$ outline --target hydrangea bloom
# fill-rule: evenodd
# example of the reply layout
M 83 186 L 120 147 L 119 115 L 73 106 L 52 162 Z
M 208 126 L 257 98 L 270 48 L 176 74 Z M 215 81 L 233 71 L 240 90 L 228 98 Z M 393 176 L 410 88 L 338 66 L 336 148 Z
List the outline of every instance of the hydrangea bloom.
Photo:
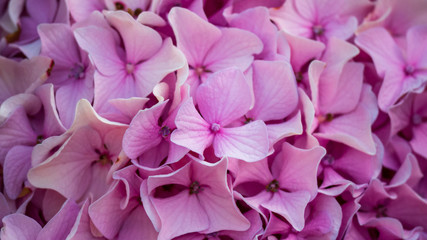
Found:
M 268 0 L 0 0 L 0 216 L 2 223 L 0 238 L 7 240 L 40 240 L 44 239 L 73 240 L 228 240 L 379 239 L 427 239 L 427 89 L 427 2 L 423 0 Z

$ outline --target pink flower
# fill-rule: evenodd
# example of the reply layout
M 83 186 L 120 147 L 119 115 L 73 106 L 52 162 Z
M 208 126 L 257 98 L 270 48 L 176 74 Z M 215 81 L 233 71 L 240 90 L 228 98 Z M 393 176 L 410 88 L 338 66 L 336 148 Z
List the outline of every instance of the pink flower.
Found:
M 198 113 L 191 99 L 186 100 L 182 105 L 178 111 L 175 121 L 177 128 L 172 134 L 171 141 L 178 145 L 183 146 L 203 156 L 203 151 L 212 144 L 217 157 L 227 156 L 240 159 L 247 161 L 256 161 L 262 159 L 267 155 L 269 146 L 267 130 L 264 122 L 259 120 L 237 127 L 228 127 L 234 121 L 242 117 L 249 109 L 252 103 L 252 97 L 250 88 L 245 79 L 241 71 L 236 69 L 227 69 L 214 74 L 203 84 L 199 88 L 197 92 L 196 98 L 200 112 L 203 118 Z

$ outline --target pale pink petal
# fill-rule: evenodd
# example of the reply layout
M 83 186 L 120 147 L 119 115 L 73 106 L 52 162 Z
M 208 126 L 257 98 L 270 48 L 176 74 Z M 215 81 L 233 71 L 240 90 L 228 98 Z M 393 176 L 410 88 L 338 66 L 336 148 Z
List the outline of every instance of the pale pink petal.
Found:
M 261 204 L 264 207 L 268 209 L 273 212 L 277 213 L 284 217 L 297 231 L 301 231 L 304 227 L 305 222 L 304 215 L 305 209 L 310 199 L 310 194 L 305 191 L 299 191 L 290 193 L 279 190 L 279 191 L 273 194 L 271 198 Z
M 290 65 L 285 62 L 277 61 L 255 61 L 253 64 L 253 86 L 255 98 L 255 106 L 248 112 L 247 117 L 253 117 L 254 119 L 266 121 L 283 119 L 292 112 L 294 111 L 299 101 L 295 76 Z
M 91 184 L 92 179 L 91 164 L 99 158 L 99 156 L 94 150 L 102 146 L 101 138 L 97 132 L 90 128 L 80 128 L 68 139 L 55 155 L 36 167 L 31 169 L 28 174 L 28 179 L 32 185 L 41 188 L 47 188 L 55 190 L 67 197 L 78 200 Z
M 53 23 L 51 24 L 42 24 L 38 26 L 38 34 L 40 35 L 41 45 L 42 50 L 41 55 L 48 56 L 55 60 L 55 66 L 64 66 L 68 67 L 80 62 L 79 49 L 75 40 L 72 32 L 70 27 L 65 24 Z
M 106 75 L 113 75 L 120 71 L 124 70 L 124 65 L 123 61 L 119 56 L 116 49 L 118 45 L 113 34 L 112 30 L 106 28 L 95 26 L 86 26 L 88 27 L 77 28 L 74 32 L 75 37 L 80 47 L 84 50 L 89 53 L 89 57 L 93 62 L 97 70 Z M 100 38 L 103 41 L 99 41 Z
M 355 110 L 350 113 L 340 116 L 336 118 L 329 122 L 325 122 L 320 125 L 320 132 L 314 134 L 315 136 L 328 139 L 342 143 L 354 148 L 367 154 L 371 155 L 375 154 L 376 150 L 374 141 L 372 136 L 371 125 L 371 117 L 368 111 L 363 107 L 359 105 Z
M 189 64 L 194 67 L 198 67 L 198 65 L 202 63 L 207 53 L 214 43 L 218 41 L 222 35 L 220 30 L 213 25 L 207 22 L 189 10 L 182 8 L 173 8 L 169 13 L 168 18 L 177 39 L 177 46 L 185 55 Z
M 210 188 L 206 188 L 204 191 L 199 194 L 199 199 L 200 203 L 204 208 L 209 219 L 209 228 L 202 231 L 208 233 L 223 230 L 246 231 L 250 226 L 249 222 L 238 209 L 231 196 L 232 195 L 220 195 L 215 191 Z
M 106 237 L 111 239 L 115 237 L 118 233 L 124 222 L 132 210 L 137 206 L 137 202 L 131 202 L 126 208 L 122 209 L 121 204 L 126 197 L 126 193 L 124 185 L 121 181 L 115 183 L 111 190 L 89 206 L 89 215 L 93 223 L 102 234 Z
M 31 155 L 33 148 L 32 146 L 20 146 L 18 145 L 9 150 L 9 152 L 7 153 L 3 167 L 4 180 L 5 191 L 9 198 L 16 199 L 21 192 L 25 182 L 27 178 L 27 173 L 31 166 Z
M 199 86 L 197 93 L 197 101 L 201 114 L 206 121 L 211 124 L 215 123 L 220 125 L 220 127 L 225 127 L 233 121 L 243 116 L 250 108 L 252 101 L 252 97 L 250 88 L 242 72 L 239 70 L 233 68 L 214 73 L 206 82 Z
M 59 118 L 56 105 L 55 106 L 54 93 L 54 88 L 53 84 L 45 84 L 36 89 L 35 93 L 40 99 L 43 105 L 44 116 L 43 129 L 43 138 L 47 138 L 51 136 L 55 136 L 60 135 L 65 132 L 66 129 Z
M 171 39 L 167 38 L 163 43 L 160 49 L 151 58 L 136 65 L 134 70 L 135 80 L 134 86 L 138 97 L 145 97 L 151 93 L 156 85 L 164 78 L 169 74 L 183 67 L 186 63 L 185 57 L 180 50 L 173 46 Z
M 91 229 L 90 229 L 92 224 L 90 219 L 88 213 L 89 200 L 86 200 L 83 204 L 77 216 L 74 224 L 70 231 L 69 235 L 67 236 L 67 240 L 79 240 L 83 239 L 88 240 L 98 240 L 100 239 L 92 235 Z
M 225 68 L 236 67 L 244 72 L 248 68 L 254 59 L 253 55 L 261 52 L 263 47 L 261 40 L 254 34 L 248 31 L 232 28 L 223 28 L 221 31 L 223 36 L 214 44 L 207 54 L 203 62 L 204 66 L 209 70 L 214 72 Z
M 35 145 L 37 142 L 37 136 L 32 128 L 25 111 L 23 108 L 17 108 L 9 117 L 7 120 L 0 125 L 0 162 L 3 163 L 6 155 L 10 148 L 17 145 Z
M 30 59 L 25 59 L 20 62 L 17 62 L 14 60 L 2 57 L 0 57 L 0 64 L 2 67 L 2 71 L 0 71 L 0 102 L 2 102 L 7 98 L 19 93 L 30 93 L 33 91 L 45 81 L 47 76 L 47 72 L 52 62 L 49 58 L 41 56 L 37 56 Z
M 321 42 L 285 33 L 284 32 L 286 39 L 289 44 L 291 52 L 291 56 L 290 61 L 292 66 L 295 71 L 300 71 L 305 64 L 313 59 L 318 59 L 325 48 L 325 45 Z
M 140 110 L 136 116 L 133 119 L 123 138 L 123 150 L 129 158 L 136 159 L 140 155 L 149 149 L 159 144 L 162 139 L 160 132 L 160 127 L 158 126 L 158 122 L 159 118 L 162 113 L 167 101 L 166 102 L 160 103 L 148 109 Z
M 374 28 L 363 32 L 358 35 L 355 40 L 356 44 L 369 54 L 372 58 L 375 64 L 378 74 L 382 77 L 392 68 L 402 69 L 404 66 L 404 60 L 401 51 L 392 37 L 385 28 Z
M 82 2 L 77 0 L 66 0 L 67 5 L 73 19 L 77 22 L 83 21 L 84 20 L 88 17 L 89 17 L 92 12 L 96 11 L 100 11 L 105 8 L 105 3 L 103 0 L 87 1 Z
M 157 239 L 158 233 L 154 228 L 152 223 L 148 217 L 142 206 L 137 206 L 131 213 L 127 218 L 122 227 L 116 240 L 141 239 L 139 240 L 152 239 Z
M 297 148 L 288 143 L 284 143 L 282 147 L 282 151 L 276 158 L 271 168 L 273 176 L 278 180 L 281 188 L 285 188 L 289 191 L 299 191 L 304 190 L 310 194 L 310 199 L 313 199 L 317 192 L 317 182 L 316 178 L 317 170 L 320 161 L 326 152 L 324 148 L 320 147 L 316 147 L 308 150 Z
M 378 104 L 381 110 L 386 111 L 393 105 L 404 92 L 403 91 L 403 82 L 405 79 L 404 74 L 400 71 L 396 71 L 392 69 L 387 73 L 386 73 L 378 95 Z
M 171 136 L 171 141 L 176 144 L 187 148 L 197 153 L 202 154 L 205 149 L 210 146 L 213 140 L 214 136 L 210 129 L 210 125 L 203 119 L 194 107 L 192 98 L 185 101 L 181 106 L 176 117 L 175 123 L 177 127 L 173 132 Z
M 345 113 L 351 111 L 356 107 L 359 102 L 362 90 L 364 65 L 360 63 L 348 62 L 344 67 L 337 87 L 338 91 L 334 95 L 325 89 L 322 89 L 322 104 L 321 108 L 323 113 Z M 330 95 L 330 97 L 325 97 L 325 95 Z
M 410 28 L 407 32 L 407 54 L 408 64 L 412 65 L 417 68 L 425 68 L 427 65 L 427 59 L 426 55 L 427 51 L 427 41 L 426 43 L 427 35 L 427 27 L 424 25 L 420 25 L 415 27 Z
M 156 199 L 152 199 L 155 207 L 162 221 L 162 227 L 160 230 L 158 238 L 160 240 L 167 240 L 177 236 L 191 232 L 195 232 L 207 230 L 210 225 L 209 219 L 205 212 L 206 212 L 205 208 L 202 206 L 198 197 L 194 195 L 189 195 L 188 191 L 183 191 L 172 198 Z
M 35 220 L 22 214 L 15 213 L 7 216 L 2 219 L 3 225 L 0 236 L 4 240 L 36 240 L 38 234 L 42 228 Z
M 137 22 L 133 19 L 131 15 L 123 11 L 112 11 L 105 13 L 106 18 L 109 22 L 120 34 L 123 40 L 124 47 L 126 52 L 126 56 L 128 63 L 136 64 L 149 58 L 155 54 L 160 48 L 162 44 L 162 40 L 160 35 L 156 31 Z
M 223 128 L 215 135 L 214 142 L 215 155 L 218 157 L 226 156 L 240 159 L 246 161 L 251 162 L 259 160 L 267 156 L 269 147 L 267 128 L 264 122 L 260 120 L 258 120 L 240 127 L 230 128 Z
M 72 228 L 80 210 L 80 207 L 76 203 L 71 200 L 67 200 L 63 205 L 60 210 L 44 227 L 37 236 L 37 240 L 50 239 L 65 239 L 68 234 Z

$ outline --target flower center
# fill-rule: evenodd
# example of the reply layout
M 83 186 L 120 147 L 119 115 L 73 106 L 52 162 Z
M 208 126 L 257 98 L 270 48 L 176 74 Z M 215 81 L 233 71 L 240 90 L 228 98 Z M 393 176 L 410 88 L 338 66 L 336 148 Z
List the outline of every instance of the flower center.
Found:
M 215 133 L 219 131 L 220 129 L 220 125 L 216 123 L 213 123 L 211 126 L 211 131 Z
M 322 36 L 324 34 L 325 30 L 321 25 L 315 25 L 312 27 L 312 31 L 315 36 Z
M 325 165 L 329 166 L 333 164 L 335 160 L 335 159 L 331 154 L 327 154 L 322 158 L 321 162 Z
M 85 77 L 84 69 L 85 71 L 85 69 L 83 65 L 79 63 L 77 63 L 70 69 L 69 78 L 73 78 L 77 80 Z
M 276 180 L 272 180 L 266 187 L 266 191 L 269 192 L 277 192 L 279 189 L 280 188 L 278 180 L 274 179 Z
M 127 63 L 126 66 L 126 70 L 128 74 L 132 74 L 134 72 L 135 68 L 135 66 L 131 63 Z
M 318 116 L 318 119 L 320 123 L 325 122 L 329 122 L 333 120 L 334 119 L 334 115 L 330 113 L 329 113 L 325 115 L 322 115 Z
M 171 133 L 170 128 L 169 128 L 166 126 L 162 127 L 159 131 L 159 134 L 164 138 L 166 138 Z
M 413 74 L 415 70 L 414 66 L 410 65 L 407 65 L 404 70 L 406 75 L 411 75 Z
M 189 193 L 190 195 L 194 194 L 198 194 L 199 192 L 203 190 L 198 181 L 193 181 L 195 182 L 192 182 L 189 188 Z
M 41 144 L 43 142 L 44 138 L 42 135 L 39 135 L 38 137 L 37 135 L 36 144 Z

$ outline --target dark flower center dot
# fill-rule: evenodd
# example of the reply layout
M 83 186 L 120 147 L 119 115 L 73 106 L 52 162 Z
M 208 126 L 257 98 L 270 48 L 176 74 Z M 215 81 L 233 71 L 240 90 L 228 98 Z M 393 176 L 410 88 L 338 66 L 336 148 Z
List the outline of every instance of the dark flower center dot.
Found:
M 404 70 L 406 75 L 412 75 L 415 71 L 415 70 L 414 66 L 410 65 L 407 65 Z
M 323 27 L 324 26 L 319 25 L 315 25 L 312 27 L 312 31 L 315 36 L 322 36 L 324 34 L 325 30 Z
M 210 126 L 212 127 L 210 128 L 212 132 L 216 133 L 217 132 L 220 130 L 220 125 L 216 123 L 214 123 Z
M 266 191 L 269 192 L 277 192 L 279 189 L 280 188 L 278 180 L 272 180 L 266 187 Z
M 132 74 L 134 72 L 135 68 L 134 64 L 130 63 L 127 63 L 126 66 L 126 70 L 128 74 Z
M 327 154 L 322 158 L 321 162 L 325 165 L 332 165 L 334 163 L 335 159 L 331 154 Z
M 159 131 L 159 134 L 164 138 L 165 138 L 170 135 L 171 131 L 170 128 L 169 128 L 166 126 L 162 127 Z
M 198 181 L 193 181 L 190 186 L 189 189 L 189 193 L 190 195 L 197 194 L 201 191 L 203 190 Z
M 69 78 L 73 78 L 77 80 L 77 79 L 81 79 L 85 77 L 84 69 L 85 71 L 85 69 L 83 65 L 79 63 L 77 63 L 70 69 Z
M 115 6 L 116 10 L 124 10 L 125 7 L 123 3 L 119 2 L 115 2 Z
M 37 135 L 36 144 L 41 144 L 43 142 L 44 138 L 42 135 L 39 135 L 38 137 Z

